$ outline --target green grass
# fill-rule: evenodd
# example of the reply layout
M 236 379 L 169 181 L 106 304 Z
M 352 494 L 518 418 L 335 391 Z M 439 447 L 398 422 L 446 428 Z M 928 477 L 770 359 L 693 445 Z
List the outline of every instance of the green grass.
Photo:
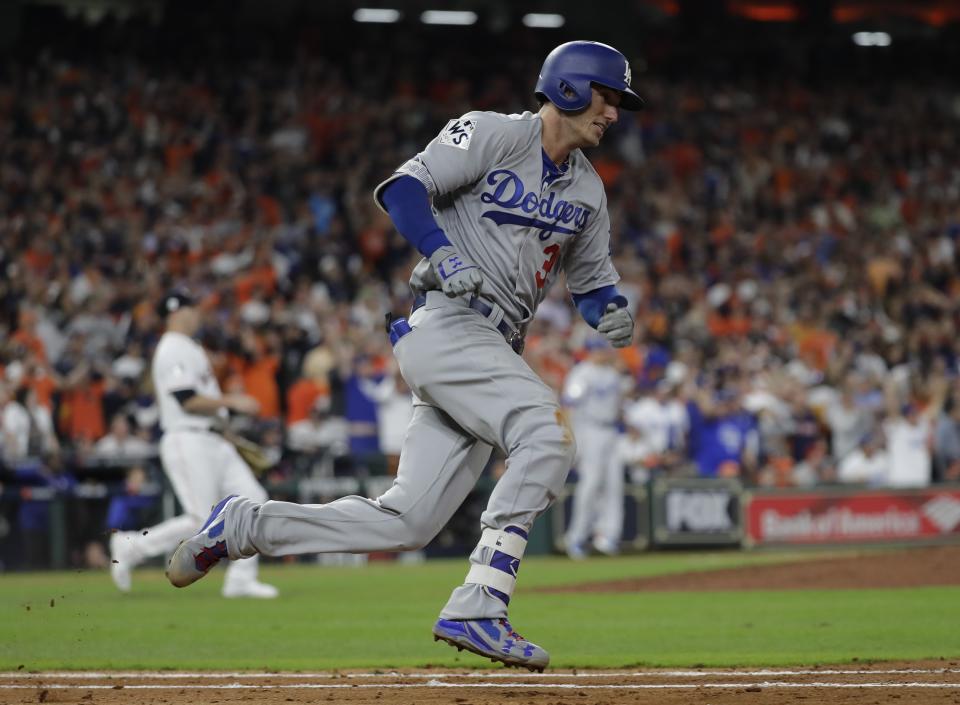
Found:
M 169 587 L 158 567 L 136 571 L 133 594 L 118 595 L 105 572 L 10 574 L 0 577 L 0 670 L 95 669 L 226 669 L 305 670 L 436 666 L 482 668 L 492 664 L 431 640 L 430 627 L 452 588 L 463 579 L 466 561 L 432 561 L 418 566 L 374 563 L 365 568 L 267 565 L 261 573 L 283 591 L 279 601 L 230 601 L 219 598 L 220 573 L 182 591 Z M 527 558 L 510 616 L 518 629 L 551 650 L 554 667 L 784 665 L 960 656 L 960 588 L 945 587 L 890 590 L 549 594 L 534 592 L 531 588 L 800 558 L 803 554 L 780 555 L 729 552 L 708 554 L 656 554 L 576 563 L 556 558 Z

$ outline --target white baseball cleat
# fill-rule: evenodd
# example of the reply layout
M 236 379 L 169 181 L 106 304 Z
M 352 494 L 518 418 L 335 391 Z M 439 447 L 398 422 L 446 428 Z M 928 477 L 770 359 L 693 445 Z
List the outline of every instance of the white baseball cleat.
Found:
M 167 579 L 176 587 L 184 587 L 195 582 L 208 573 L 211 568 L 221 560 L 228 559 L 228 550 L 223 536 L 226 508 L 233 501 L 239 498 L 235 495 L 230 495 L 213 507 L 210 515 L 198 533 L 182 542 L 171 557 L 166 570 Z
M 132 569 L 135 564 L 132 547 L 130 543 L 134 534 L 130 532 L 118 532 L 112 534 L 109 540 L 109 546 L 111 563 L 110 568 L 111 579 L 119 591 L 126 593 L 130 592 L 132 587 Z
M 277 597 L 279 593 L 278 589 L 271 585 L 257 581 L 251 581 L 246 583 L 236 584 L 229 584 L 225 583 L 221 593 L 224 598 L 244 598 L 267 599 L 273 599 Z

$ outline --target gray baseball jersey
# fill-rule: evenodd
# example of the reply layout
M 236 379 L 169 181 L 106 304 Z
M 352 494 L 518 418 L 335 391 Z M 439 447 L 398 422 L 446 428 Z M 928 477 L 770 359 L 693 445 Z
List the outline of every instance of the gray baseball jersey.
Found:
M 544 162 L 541 140 L 542 119 L 533 113 L 507 115 L 490 112 L 471 112 L 449 122 L 424 150 L 401 166 L 393 176 L 376 188 L 377 201 L 384 187 L 401 174 L 417 177 L 433 198 L 434 216 L 455 248 L 481 268 L 484 278 L 482 294 L 502 307 L 508 319 L 523 331 L 561 269 L 565 271 L 570 292 L 578 294 L 616 283 L 619 278 L 609 258 L 609 220 L 602 181 L 580 149 L 571 153 L 564 171 L 553 179 Z M 414 270 L 410 284 L 416 292 L 441 288 L 429 261 L 424 258 Z
M 605 365 L 586 360 L 574 366 L 565 380 L 563 396 L 564 402 L 571 410 L 572 418 L 575 424 L 582 423 L 589 425 L 609 426 L 614 425 L 619 421 L 625 384 L 623 375 L 611 365 Z

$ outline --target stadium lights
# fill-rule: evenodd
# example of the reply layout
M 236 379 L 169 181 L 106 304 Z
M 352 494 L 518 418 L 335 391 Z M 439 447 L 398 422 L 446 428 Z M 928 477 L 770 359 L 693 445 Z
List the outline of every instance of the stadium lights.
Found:
M 883 47 L 890 46 L 892 39 L 890 35 L 886 32 L 871 32 L 861 31 L 853 34 L 852 39 L 855 44 L 862 47 Z
M 427 10 L 421 14 L 421 20 L 424 24 L 439 25 L 460 25 L 464 26 L 474 24 L 478 18 L 475 12 L 467 11 Z
M 522 23 L 529 28 L 557 28 L 562 27 L 565 23 L 565 19 L 563 15 L 551 13 L 528 13 L 522 17 Z
M 387 8 L 358 8 L 353 15 L 354 21 L 364 23 L 394 23 L 399 21 L 401 14 L 398 10 Z

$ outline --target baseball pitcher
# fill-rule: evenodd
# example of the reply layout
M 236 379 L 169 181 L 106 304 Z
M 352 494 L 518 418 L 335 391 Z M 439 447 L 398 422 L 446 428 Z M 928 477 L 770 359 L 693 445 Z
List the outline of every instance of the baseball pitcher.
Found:
M 560 493 L 577 449 L 557 398 L 520 357 L 528 323 L 561 269 L 582 316 L 615 346 L 630 345 L 634 324 L 615 285 L 619 278 L 609 257 L 609 221 L 602 182 L 580 148 L 597 146 L 622 109 L 638 110 L 643 102 L 630 87 L 630 66 L 622 54 L 605 44 L 580 41 L 561 45 L 547 56 L 536 88 L 541 110 L 515 115 L 475 111 L 449 121 L 424 150 L 404 164 L 374 192 L 378 204 L 388 212 L 400 233 L 424 255 L 410 281 L 416 298 L 410 318 L 393 320 L 389 331 L 401 373 L 415 395 L 415 410 L 406 435 L 395 484 L 377 500 L 349 496 L 324 505 L 302 505 L 229 496 L 216 506 L 200 533 L 184 542 L 171 559 L 167 576 L 176 587 L 198 581 L 219 559 L 320 552 L 408 551 L 426 545 L 447 522 L 479 478 L 495 446 L 507 456 L 506 467 L 481 518 L 482 534 L 463 584 L 455 588 L 433 629 L 434 637 L 506 664 L 542 671 L 550 661 L 546 650 L 515 633 L 506 616 L 532 523 Z
M 206 352 L 193 338 L 201 323 L 200 312 L 186 291 L 171 291 L 161 301 L 157 312 L 166 322 L 166 331 L 158 342 L 152 363 L 152 374 L 163 433 L 160 443 L 161 462 L 184 513 L 143 531 L 117 532 L 110 539 L 112 579 L 119 590 L 129 593 L 132 582 L 132 568 L 148 558 L 173 551 L 182 540 L 192 535 L 201 527 L 210 507 L 224 495 L 233 492 L 265 502 L 267 495 L 233 444 L 212 430 L 214 420 L 230 412 L 257 413 L 257 402 L 254 398 L 238 394 L 223 395 L 213 372 Z M 226 572 L 222 592 L 223 597 L 273 598 L 277 596 L 276 587 L 257 581 L 258 561 L 254 559 L 232 563 Z

